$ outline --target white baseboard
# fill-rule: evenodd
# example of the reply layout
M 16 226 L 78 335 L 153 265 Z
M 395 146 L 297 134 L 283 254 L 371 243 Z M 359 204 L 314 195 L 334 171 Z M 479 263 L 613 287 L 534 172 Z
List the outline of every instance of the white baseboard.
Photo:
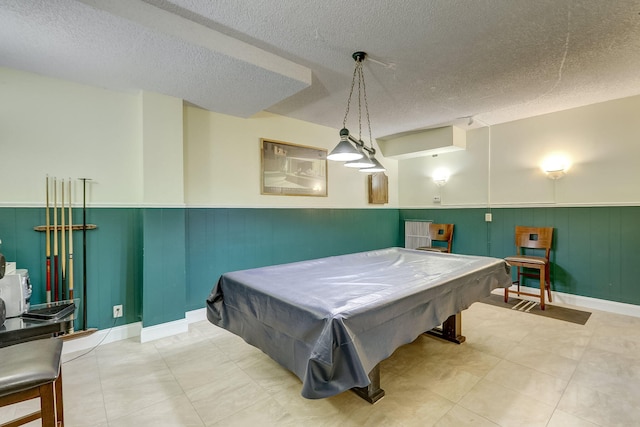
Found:
M 207 320 L 206 313 L 206 308 L 200 308 L 202 309 L 193 310 L 185 313 L 185 319 L 186 317 L 188 324 L 193 323 L 205 320 Z
M 139 336 L 141 329 L 141 323 L 139 322 L 132 323 L 107 329 L 99 330 L 90 335 L 85 336 L 78 338 L 65 340 L 63 343 L 63 354 L 79 351 L 91 349 L 95 347 L 117 341 Z
M 552 291 L 552 304 L 561 305 L 565 304 L 580 308 L 584 308 L 631 316 L 636 317 L 640 317 L 640 305 L 629 304 L 581 296 Z M 521 286 L 521 290 L 528 293 L 539 294 L 539 288 L 534 288 Z M 504 295 L 504 289 L 496 289 L 492 293 Z
M 143 343 L 151 341 L 186 332 L 188 331 L 188 324 L 186 318 L 174 321 L 168 322 L 148 327 L 143 327 L 140 332 L 140 342 Z
M 98 346 L 121 340 L 138 337 L 141 343 L 150 341 L 189 331 L 188 330 L 188 324 L 204 320 L 206 320 L 206 309 L 202 308 L 184 313 L 186 318 L 149 327 L 143 328 L 141 322 L 137 322 L 125 325 L 107 329 L 99 330 L 90 335 L 74 339 L 65 340 L 63 346 L 63 354 L 71 353 L 84 350 L 88 350 Z

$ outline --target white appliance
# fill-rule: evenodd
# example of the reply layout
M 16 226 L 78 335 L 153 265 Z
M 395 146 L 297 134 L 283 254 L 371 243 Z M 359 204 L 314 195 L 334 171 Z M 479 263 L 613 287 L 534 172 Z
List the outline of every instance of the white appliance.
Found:
M 6 318 L 19 316 L 29 309 L 32 288 L 27 269 L 16 269 L 14 273 L 5 275 L 0 281 L 0 297 L 4 301 L 6 308 Z

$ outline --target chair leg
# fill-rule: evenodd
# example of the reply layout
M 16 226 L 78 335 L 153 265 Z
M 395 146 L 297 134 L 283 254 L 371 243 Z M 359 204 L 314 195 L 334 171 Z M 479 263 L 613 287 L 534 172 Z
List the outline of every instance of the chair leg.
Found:
M 550 285 L 550 273 L 549 264 L 547 264 L 546 269 L 546 285 L 547 289 L 548 297 L 549 302 L 552 302 L 552 297 Z
M 61 367 L 57 379 L 55 382 L 55 391 L 56 413 L 57 423 L 60 427 L 64 427 L 64 419 L 63 398 L 63 394 L 62 387 L 63 389 L 62 378 L 62 370 Z
M 545 310 L 545 296 L 546 278 L 545 276 L 546 268 L 541 268 L 540 271 L 540 300 L 541 310 Z
M 55 401 L 54 392 L 54 386 L 53 382 L 42 385 L 39 388 L 41 411 L 41 419 L 43 427 L 56 427 Z

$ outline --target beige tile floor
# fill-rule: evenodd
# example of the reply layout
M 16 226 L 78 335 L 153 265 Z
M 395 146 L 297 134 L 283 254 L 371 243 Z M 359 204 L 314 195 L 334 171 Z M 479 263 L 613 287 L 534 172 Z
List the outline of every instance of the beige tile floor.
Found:
M 458 345 L 423 336 L 399 349 L 381 365 L 381 382 L 387 396 L 372 406 L 349 391 L 323 400 L 307 400 L 300 396 L 301 382 L 262 353 L 233 335 L 204 321 L 191 324 L 188 333 L 144 344 L 131 339 L 100 346 L 94 352 L 63 364 L 66 425 L 99 427 L 148 426 L 514 426 L 640 426 L 640 318 L 595 312 L 584 326 L 477 303 L 463 313 L 463 330 L 468 342 Z M 0 409 L 0 422 L 33 408 L 33 402 Z M 64 355 L 66 361 L 76 356 L 80 353 Z

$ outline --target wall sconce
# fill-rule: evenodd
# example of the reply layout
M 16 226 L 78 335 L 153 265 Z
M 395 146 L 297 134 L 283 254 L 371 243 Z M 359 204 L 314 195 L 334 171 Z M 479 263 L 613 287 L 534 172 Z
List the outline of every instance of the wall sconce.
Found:
M 434 171 L 432 178 L 435 184 L 439 187 L 441 187 L 445 185 L 449 179 L 450 175 L 450 173 L 448 169 L 444 168 L 439 168 Z
M 555 180 L 562 178 L 566 173 L 569 169 L 570 163 L 566 157 L 559 155 L 553 155 L 545 159 L 542 165 L 542 169 L 549 178 Z
M 356 63 L 342 128 L 340 131 L 340 141 L 327 157 L 327 159 L 337 161 L 344 161 L 346 167 L 356 168 L 365 173 L 383 172 L 386 170 L 375 158 L 376 151 L 373 147 L 366 92 L 363 70 L 363 62 L 366 57 L 366 52 L 355 52 L 352 56 Z M 369 133 L 369 147 L 362 141 L 360 133 L 357 139 L 351 135 L 346 125 L 350 104 L 357 78 L 358 84 L 358 117 L 359 131 L 361 133 L 362 124 L 361 115 L 362 117 L 361 99 L 364 99 L 364 103 Z

